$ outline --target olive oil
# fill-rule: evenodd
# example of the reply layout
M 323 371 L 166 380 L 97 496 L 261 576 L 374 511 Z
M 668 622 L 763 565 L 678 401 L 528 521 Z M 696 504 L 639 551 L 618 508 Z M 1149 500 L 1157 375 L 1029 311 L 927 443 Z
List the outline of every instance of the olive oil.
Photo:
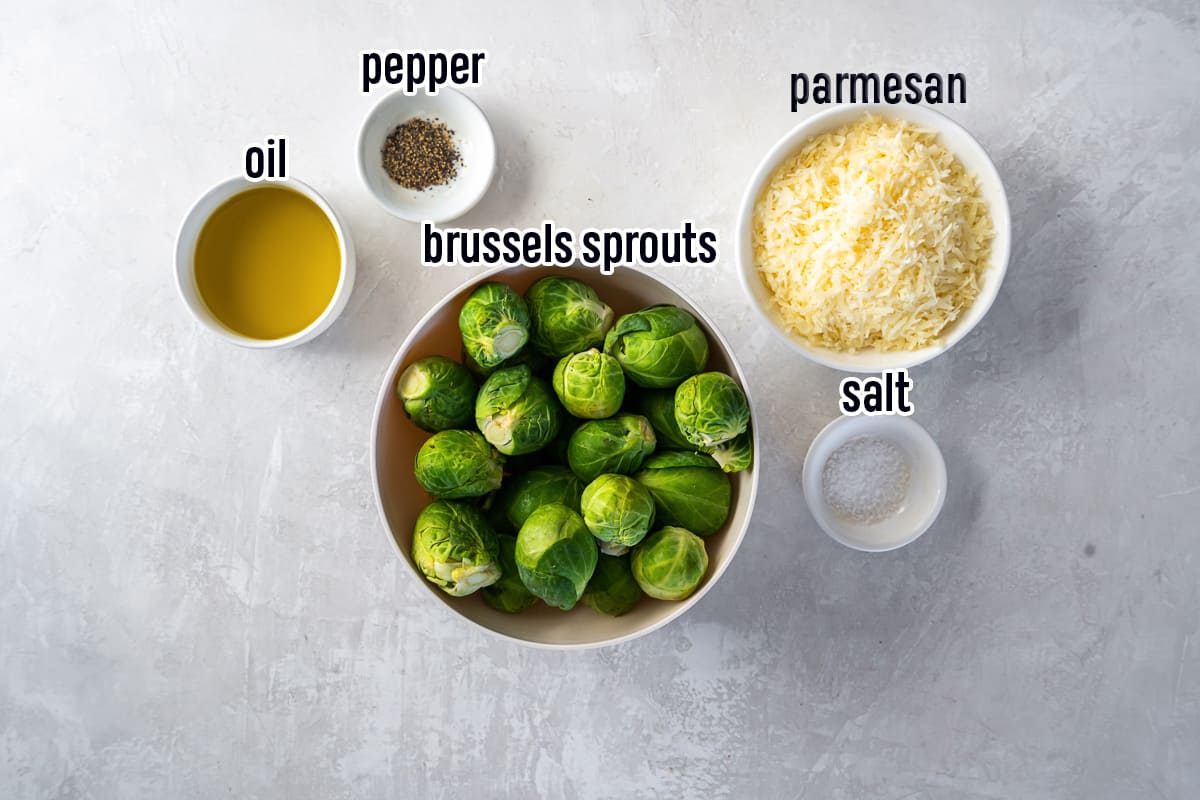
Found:
M 297 191 L 277 186 L 251 188 L 232 197 L 213 212 L 200 232 L 194 255 L 195 276 L 200 295 L 213 315 L 230 330 L 248 337 L 265 340 L 281 339 L 304 330 L 322 314 L 333 298 L 341 273 L 341 255 L 337 234 L 328 216 L 315 202 Z

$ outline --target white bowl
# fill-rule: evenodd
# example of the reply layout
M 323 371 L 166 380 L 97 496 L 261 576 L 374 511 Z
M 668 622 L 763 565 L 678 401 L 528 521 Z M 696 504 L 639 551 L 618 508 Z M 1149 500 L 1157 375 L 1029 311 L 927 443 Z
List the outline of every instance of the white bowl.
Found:
M 451 597 L 428 581 L 413 564 L 410 553 L 413 528 L 418 513 L 431 499 L 416 482 L 412 472 L 415 453 L 428 437 L 407 419 L 395 390 L 397 377 L 414 359 L 435 354 L 461 359 L 461 337 L 456 323 L 461 305 L 477 284 L 489 280 L 503 281 L 523 293 L 536 279 L 548 275 L 571 276 L 588 282 L 618 315 L 658 303 L 671 303 L 692 312 L 710 339 L 709 369 L 724 371 L 739 381 L 754 409 L 746 378 L 730 347 L 711 320 L 684 295 L 655 276 L 630 268 L 617 270 L 612 276 L 602 276 L 597 270 L 575 267 L 503 267 L 474 277 L 441 300 L 413 327 L 386 371 L 377 401 L 371 436 L 371 468 L 376 499 L 385 531 L 415 580 L 423 587 L 430 604 L 441 612 L 461 617 L 485 630 L 512 641 L 553 649 L 579 649 L 620 643 L 650 633 L 689 611 L 716 583 L 733 558 L 747 530 L 755 500 L 761 456 L 757 425 L 754 429 L 755 466 L 730 476 L 733 490 L 730 515 L 722 529 L 705 539 L 710 564 L 701 586 L 687 599 L 676 603 L 644 597 L 632 611 L 620 617 L 607 617 L 581 604 L 567 613 L 539 603 L 521 614 L 509 614 L 487 607 L 478 593 L 462 598 Z M 432 613 L 427 605 L 409 610 L 415 614 Z
M 412 222 L 431 221 L 437 223 L 452 220 L 464 214 L 476 205 L 490 186 L 496 166 L 496 153 L 494 135 L 486 116 L 472 100 L 454 89 L 442 88 L 436 96 L 423 93 L 408 95 L 398 91 L 383 97 L 365 118 L 358 140 L 358 169 L 363 181 L 374 198 L 391 214 Z M 398 126 L 415 117 L 434 118 L 443 122 L 454 132 L 454 140 L 462 159 L 456 177 L 447 184 L 419 191 L 404 188 L 390 178 L 383 167 L 381 152 L 387 136 Z
M 286 349 L 311 340 L 330 327 L 345 308 L 353 288 L 356 270 L 355 251 L 347 228 L 333 209 L 315 189 L 291 177 L 284 182 L 252 182 L 242 177 L 232 177 L 216 185 L 198 199 L 185 216 L 176 238 L 175 259 L 176 284 L 181 298 L 191 313 L 202 325 L 226 340 L 240 346 L 256 349 Z M 339 280 L 329 304 L 318 318 L 303 330 L 283 338 L 266 340 L 249 337 L 230 329 L 215 317 L 202 298 L 195 279 L 194 256 L 199 235 L 212 213 L 232 197 L 245 191 L 267 187 L 284 188 L 298 192 L 314 202 L 328 218 L 337 236 L 341 260 Z
M 865 552 L 884 552 L 902 547 L 916 540 L 931 526 L 940 512 L 946 496 L 947 478 L 944 460 L 936 443 L 924 428 L 907 416 L 843 416 L 828 424 L 811 443 L 803 467 L 803 491 L 811 513 L 823 530 L 841 544 Z M 830 455 L 846 442 L 862 436 L 876 436 L 891 442 L 906 456 L 911 472 L 905 501 L 896 515 L 875 523 L 859 523 L 851 521 L 838 514 L 827 504 L 822 488 L 824 466 Z
M 844 371 L 870 372 L 911 367 L 929 360 L 946 351 L 970 332 L 986 314 L 997 295 L 1008 265 L 1011 245 L 1011 223 L 1006 194 L 998 172 L 982 147 L 965 129 L 944 115 L 927 107 L 908 105 L 854 105 L 837 107 L 817 114 L 798 125 L 780 139 L 759 163 L 744 193 L 738 213 L 736 251 L 738 271 L 743 286 L 751 301 L 770 328 L 801 354 L 818 363 Z M 754 261 L 751 229 L 754 206 L 761 192 L 779 167 L 807 141 L 861 118 L 868 113 L 882 117 L 905 120 L 937 132 L 945 146 L 960 159 L 967 171 L 978 177 L 983 197 L 990 209 L 995 233 L 989 261 L 982 276 L 980 292 L 973 304 L 930 345 L 914 351 L 883 352 L 872 350 L 845 353 L 814 345 L 802 337 L 788 332 L 770 301 L 769 292 L 758 273 Z

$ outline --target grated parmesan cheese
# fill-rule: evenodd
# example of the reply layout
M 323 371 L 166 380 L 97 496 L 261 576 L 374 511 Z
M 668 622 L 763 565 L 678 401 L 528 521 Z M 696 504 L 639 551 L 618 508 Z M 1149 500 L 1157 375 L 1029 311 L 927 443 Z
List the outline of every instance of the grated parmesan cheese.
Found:
M 903 121 L 870 117 L 813 139 L 776 171 L 757 201 L 751 223 L 755 264 L 785 327 L 815 344 L 842 352 L 873 348 L 881 351 L 914 350 L 931 344 L 976 298 L 994 234 L 991 218 L 977 181 L 932 132 Z

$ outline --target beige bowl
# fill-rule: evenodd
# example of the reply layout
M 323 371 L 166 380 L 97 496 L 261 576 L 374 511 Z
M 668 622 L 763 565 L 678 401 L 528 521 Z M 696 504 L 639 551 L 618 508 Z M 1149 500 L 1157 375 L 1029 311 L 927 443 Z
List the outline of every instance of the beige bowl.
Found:
M 687 612 L 716 582 L 731 561 L 747 529 L 756 494 L 759 457 L 758 427 L 754 427 L 755 467 L 732 475 L 732 510 L 724 528 L 706 539 L 710 568 L 700 588 L 684 602 L 667 602 L 645 597 L 631 613 L 615 618 L 599 614 L 581 604 L 568 613 L 539 604 L 524 613 L 511 615 L 489 608 L 478 594 L 463 598 L 450 597 L 425 579 L 415 567 L 410 554 L 413 527 L 418 513 L 431 499 L 413 478 L 414 455 L 428 436 L 407 419 L 394 389 L 398 376 L 413 360 L 434 354 L 460 359 L 461 340 L 457 325 L 459 309 L 472 290 L 484 280 L 499 280 L 523 293 L 536 279 L 548 275 L 573 276 L 588 282 L 618 315 L 659 303 L 672 303 L 693 313 L 708 335 L 711 349 L 708 369 L 729 372 L 746 390 L 747 382 L 729 347 L 712 322 L 689 299 L 654 276 L 631 269 L 620 269 L 607 277 L 585 267 L 500 268 L 474 278 L 439 302 L 416 326 L 403 343 L 387 371 L 377 401 L 371 441 L 371 466 L 376 498 L 385 528 L 416 580 L 425 588 L 433 601 L 486 630 L 517 642 L 555 649 L 585 648 L 618 643 L 649 633 Z

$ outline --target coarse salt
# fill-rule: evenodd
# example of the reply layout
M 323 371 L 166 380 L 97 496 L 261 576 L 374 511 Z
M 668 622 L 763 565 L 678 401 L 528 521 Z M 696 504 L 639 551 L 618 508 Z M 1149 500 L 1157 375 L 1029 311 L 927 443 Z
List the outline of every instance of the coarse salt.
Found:
M 826 461 L 822 471 L 822 490 L 826 503 L 834 512 L 852 522 L 863 524 L 876 523 L 894 515 L 900 510 L 906 497 L 910 476 L 909 463 L 904 453 L 888 439 L 871 436 L 863 436 L 849 440 L 837 448 Z

